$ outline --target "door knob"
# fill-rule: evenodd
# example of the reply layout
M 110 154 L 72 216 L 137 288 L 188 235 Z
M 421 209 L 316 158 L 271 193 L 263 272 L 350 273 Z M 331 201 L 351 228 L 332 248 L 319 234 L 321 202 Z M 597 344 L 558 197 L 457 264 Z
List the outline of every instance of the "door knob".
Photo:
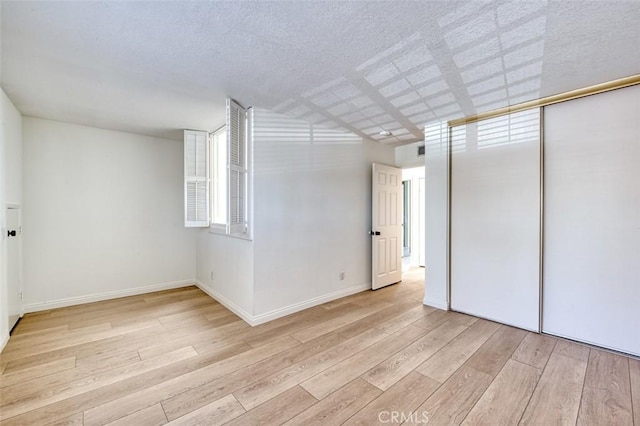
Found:
M 380 235 L 382 234 L 378 231 L 370 231 L 369 234 L 373 236 L 376 235 Z
M 9 230 L 8 233 L 8 237 L 15 237 L 16 235 L 16 230 Z

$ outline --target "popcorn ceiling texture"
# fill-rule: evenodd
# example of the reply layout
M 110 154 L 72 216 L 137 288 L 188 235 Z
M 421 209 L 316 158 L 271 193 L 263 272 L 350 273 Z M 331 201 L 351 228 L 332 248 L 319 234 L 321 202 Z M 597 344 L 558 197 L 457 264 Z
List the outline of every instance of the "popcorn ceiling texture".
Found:
M 224 123 L 224 99 L 229 95 L 245 105 L 254 105 L 302 119 L 321 126 L 344 129 L 385 143 L 400 144 L 421 140 L 425 123 L 460 117 L 622 77 L 640 73 L 640 1 L 396 1 L 268 2 L 2 2 L 2 87 L 24 115 L 156 136 L 179 139 L 183 128 L 212 130 Z M 393 131 L 393 137 L 383 138 L 377 134 L 382 130 Z

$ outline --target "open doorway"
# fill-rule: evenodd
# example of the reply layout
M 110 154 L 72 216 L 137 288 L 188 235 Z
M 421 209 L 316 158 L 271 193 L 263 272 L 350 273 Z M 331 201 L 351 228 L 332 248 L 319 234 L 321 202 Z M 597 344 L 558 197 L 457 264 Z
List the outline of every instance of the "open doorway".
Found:
M 404 198 L 403 205 L 403 275 L 408 272 L 425 266 L 425 194 L 424 190 L 425 186 L 425 166 L 402 169 L 403 189 Z
M 403 221 L 402 225 L 403 229 L 403 259 L 410 257 L 411 251 L 411 184 L 411 180 L 405 180 L 403 175 Z

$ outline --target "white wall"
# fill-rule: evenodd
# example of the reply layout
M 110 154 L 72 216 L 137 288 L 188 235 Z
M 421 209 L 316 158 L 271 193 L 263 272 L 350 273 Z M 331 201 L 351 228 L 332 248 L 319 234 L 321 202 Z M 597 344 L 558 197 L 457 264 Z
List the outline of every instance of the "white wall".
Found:
M 0 90 L 0 229 L 0 347 L 1 351 L 8 338 L 8 317 L 7 294 L 6 265 L 6 203 L 18 204 L 22 202 L 21 162 L 22 128 L 22 116 L 2 90 Z
M 180 285 L 195 279 L 197 231 L 184 228 L 183 207 L 183 146 L 180 142 L 26 117 L 23 121 L 23 164 L 24 206 L 23 211 L 24 279 L 25 310 L 35 310 Z
M 253 289 L 254 274 L 253 249 L 253 241 L 211 233 L 206 229 L 199 232 L 197 242 L 197 279 L 202 289 L 233 311 L 247 322 L 252 323 L 254 298 Z
M 368 234 L 371 225 L 371 179 L 373 162 L 392 165 L 394 161 L 394 150 L 372 141 L 365 141 L 351 134 L 319 129 L 303 121 L 289 118 L 263 110 L 255 110 L 254 115 L 254 234 L 255 291 L 254 314 L 257 318 L 264 318 L 310 306 L 337 297 L 370 288 L 371 280 L 371 238 Z M 339 279 L 339 272 L 345 272 L 344 280 Z
M 426 143 L 423 141 L 413 143 L 399 146 L 395 147 L 395 163 L 396 167 L 404 168 L 424 166 L 425 160 L 424 156 L 417 156 L 418 147 L 423 145 Z

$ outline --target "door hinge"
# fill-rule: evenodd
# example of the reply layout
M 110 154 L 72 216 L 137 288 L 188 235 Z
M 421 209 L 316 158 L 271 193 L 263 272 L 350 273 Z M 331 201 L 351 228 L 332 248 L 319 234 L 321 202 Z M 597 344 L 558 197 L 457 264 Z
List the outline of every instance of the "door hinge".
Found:
M 23 301 L 23 293 L 21 290 L 19 293 L 19 300 L 22 301 Z

